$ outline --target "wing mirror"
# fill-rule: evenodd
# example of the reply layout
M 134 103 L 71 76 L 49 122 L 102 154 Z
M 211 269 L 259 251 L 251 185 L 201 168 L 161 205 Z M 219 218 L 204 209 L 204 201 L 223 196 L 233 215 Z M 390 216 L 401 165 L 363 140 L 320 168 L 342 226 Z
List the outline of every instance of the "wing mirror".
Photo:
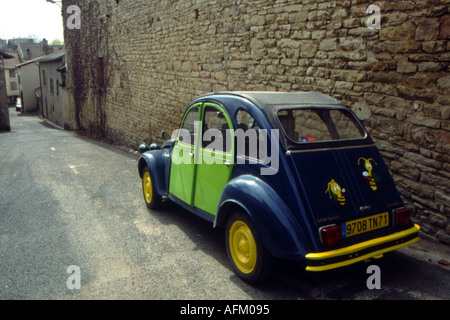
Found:
M 162 132 L 161 130 L 161 138 L 164 140 L 169 140 L 171 139 L 171 135 L 167 132 L 163 130 Z

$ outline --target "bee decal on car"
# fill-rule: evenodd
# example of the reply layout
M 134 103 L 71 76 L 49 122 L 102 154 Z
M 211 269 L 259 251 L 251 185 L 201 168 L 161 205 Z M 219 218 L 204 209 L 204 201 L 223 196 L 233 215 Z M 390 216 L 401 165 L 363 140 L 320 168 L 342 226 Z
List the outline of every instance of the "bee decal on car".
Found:
M 367 171 L 363 171 L 362 174 L 369 182 L 370 186 L 373 191 L 375 191 L 378 189 L 374 176 L 372 172 L 373 168 L 371 161 L 376 165 L 377 165 L 376 161 L 371 158 L 368 159 L 361 157 L 358 160 L 358 165 L 360 165 L 360 161 L 363 160 L 364 160 L 364 167 L 365 167 Z
M 346 204 L 345 194 L 346 192 L 345 188 L 341 188 L 339 184 L 333 179 L 329 182 L 328 181 L 327 190 L 324 192 L 329 194 L 329 198 L 337 202 L 342 206 L 345 206 Z

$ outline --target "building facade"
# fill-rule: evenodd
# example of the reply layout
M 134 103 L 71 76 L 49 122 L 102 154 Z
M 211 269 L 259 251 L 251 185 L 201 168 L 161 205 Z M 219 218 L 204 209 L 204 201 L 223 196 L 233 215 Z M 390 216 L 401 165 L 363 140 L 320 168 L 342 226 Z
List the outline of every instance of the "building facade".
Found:
M 64 126 L 63 97 L 64 92 L 61 88 L 65 85 L 64 80 L 64 74 L 61 70 L 64 66 L 65 50 L 60 50 L 56 52 L 42 57 L 38 59 L 40 76 L 41 94 L 41 102 L 42 110 L 39 112 L 47 119 L 59 126 Z
M 22 112 L 32 112 L 37 111 L 38 107 L 37 96 L 36 98 L 35 90 L 40 87 L 39 72 L 39 67 L 38 62 L 34 59 L 21 64 L 17 65 L 18 77 L 18 81 L 20 96 L 22 103 Z
M 20 93 L 19 89 L 18 78 L 18 72 L 16 67 L 19 63 L 18 53 L 9 53 L 15 58 L 5 60 L 5 63 L 4 70 L 5 68 L 6 89 L 8 100 L 10 104 L 15 104 L 16 99 L 18 98 Z

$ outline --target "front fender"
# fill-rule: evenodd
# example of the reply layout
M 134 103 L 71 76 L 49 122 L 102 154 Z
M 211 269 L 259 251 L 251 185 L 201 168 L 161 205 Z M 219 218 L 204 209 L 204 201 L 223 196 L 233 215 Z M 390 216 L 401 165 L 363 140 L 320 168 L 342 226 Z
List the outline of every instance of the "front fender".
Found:
M 303 260 L 310 248 L 304 232 L 292 212 L 284 202 L 278 195 L 267 183 L 260 179 L 249 175 L 242 175 L 230 181 L 223 190 L 219 204 L 219 208 L 216 218 L 215 225 L 224 225 L 228 216 L 234 210 L 238 209 L 238 206 L 247 213 L 254 223 L 258 233 L 265 248 L 274 256 L 280 258 L 298 260 Z
M 138 169 L 139 175 L 142 179 L 142 173 L 145 166 L 149 168 L 152 180 L 155 185 L 155 189 L 159 195 L 163 196 L 167 194 L 168 190 L 168 172 L 170 168 L 168 168 L 168 163 L 170 164 L 168 152 L 164 150 L 154 150 L 143 153 L 138 160 Z

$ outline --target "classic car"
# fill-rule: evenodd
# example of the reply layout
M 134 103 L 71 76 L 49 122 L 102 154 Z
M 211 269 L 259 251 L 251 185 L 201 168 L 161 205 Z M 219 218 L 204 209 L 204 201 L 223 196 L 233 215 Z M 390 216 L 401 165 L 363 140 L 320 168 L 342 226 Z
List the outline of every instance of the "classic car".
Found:
M 196 98 L 187 106 L 179 127 L 163 145 L 139 145 L 141 155 L 138 162 L 138 171 L 141 178 L 145 203 L 151 209 L 157 209 L 167 201 L 172 201 L 191 212 L 211 222 L 213 227 L 224 227 L 227 253 L 236 274 L 245 281 L 252 283 L 265 280 L 270 274 L 273 258 L 300 261 L 307 271 L 323 271 L 382 257 L 384 253 L 409 245 L 417 241 L 420 227 L 410 219 L 410 210 L 404 205 L 386 165 L 370 135 L 351 109 L 340 101 L 324 94 L 312 92 L 222 92 L 205 94 Z

